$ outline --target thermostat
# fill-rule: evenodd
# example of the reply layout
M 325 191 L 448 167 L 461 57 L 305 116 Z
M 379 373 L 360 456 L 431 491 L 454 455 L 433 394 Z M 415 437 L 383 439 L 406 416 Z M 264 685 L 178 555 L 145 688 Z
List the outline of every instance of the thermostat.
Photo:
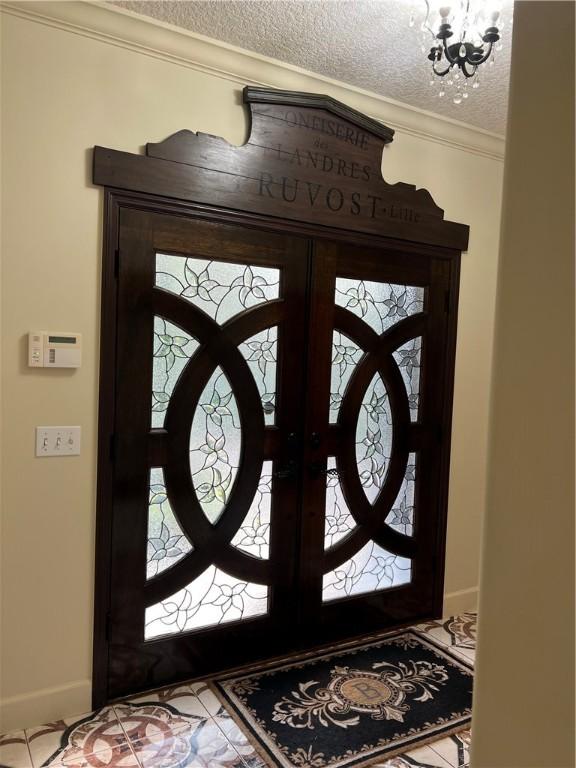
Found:
M 66 332 L 56 332 L 37 331 L 29 333 L 28 358 L 28 366 L 33 367 L 57 367 L 76 368 L 81 366 L 81 334 Z

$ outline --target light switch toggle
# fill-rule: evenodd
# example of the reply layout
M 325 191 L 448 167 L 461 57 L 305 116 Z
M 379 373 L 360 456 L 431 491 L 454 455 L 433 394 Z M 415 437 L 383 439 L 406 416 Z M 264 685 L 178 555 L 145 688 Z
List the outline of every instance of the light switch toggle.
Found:
M 36 457 L 51 456 L 68 456 L 80 454 L 80 448 L 81 426 L 63 426 L 59 427 L 36 427 Z

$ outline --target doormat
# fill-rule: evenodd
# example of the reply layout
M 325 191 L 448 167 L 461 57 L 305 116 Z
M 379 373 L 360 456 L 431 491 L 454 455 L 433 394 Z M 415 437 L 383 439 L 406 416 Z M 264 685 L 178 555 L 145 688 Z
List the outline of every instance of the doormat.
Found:
M 263 759 L 274 768 L 354 768 L 378 762 L 469 727 L 471 719 L 473 668 L 446 648 L 411 630 L 401 630 L 377 639 L 296 661 L 265 665 L 246 673 L 218 677 L 212 682 L 216 692 Z

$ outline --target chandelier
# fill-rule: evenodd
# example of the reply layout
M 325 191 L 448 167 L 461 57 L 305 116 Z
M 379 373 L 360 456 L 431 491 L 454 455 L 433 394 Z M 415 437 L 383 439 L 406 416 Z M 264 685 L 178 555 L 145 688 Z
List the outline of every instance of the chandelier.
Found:
M 469 85 L 476 90 L 480 84 L 478 72 L 479 67 L 487 62 L 489 67 L 494 67 L 495 52 L 502 50 L 501 35 L 503 24 L 498 25 L 500 17 L 499 9 L 481 0 L 458 0 L 451 6 L 441 4 L 432 0 L 424 0 L 426 8 L 426 16 L 420 26 L 422 53 L 429 51 L 427 58 L 431 62 L 432 72 L 431 86 L 436 88 L 438 97 L 443 98 L 448 91 L 452 91 L 452 99 L 455 104 L 460 104 L 469 97 Z M 412 13 L 409 24 L 411 28 L 415 26 L 415 17 Z M 429 49 L 430 37 L 434 43 Z

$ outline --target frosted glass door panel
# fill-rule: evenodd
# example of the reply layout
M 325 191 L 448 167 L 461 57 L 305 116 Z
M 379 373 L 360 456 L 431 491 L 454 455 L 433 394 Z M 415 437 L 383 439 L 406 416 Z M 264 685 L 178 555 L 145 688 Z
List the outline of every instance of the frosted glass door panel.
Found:
M 152 639 L 160 636 L 199 629 L 228 622 L 254 617 L 267 613 L 268 590 L 266 586 L 244 582 L 232 577 L 212 565 L 189 585 L 160 603 L 151 606 L 146 610 L 145 629 L 145 639 Z
M 275 421 L 277 362 L 277 343 L 278 331 L 277 327 L 272 327 L 255 335 L 240 345 L 240 350 L 247 362 L 256 382 L 261 398 L 265 421 L 266 425 L 273 425 Z
M 225 322 L 246 309 L 266 301 L 279 298 L 279 270 L 260 266 L 236 264 L 225 262 L 163 254 L 159 253 L 156 257 L 156 285 L 188 301 L 206 313 L 220 324 Z
M 337 423 L 339 411 L 350 378 L 363 354 L 362 350 L 341 332 L 334 331 L 332 349 L 331 381 L 330 400 L 330 423 Z
M 240 528 L 233 539 L 231 545 L 257 558 L 264 559 L 269 558 L 270 530 L 270 524 L 272 497 L 271 493 L 272 471 L 272 461 L 264 461 L 263 467 L 256 495 L 253 501 L 249 511 Z
M 217 368 L 203 391 L 193 419 L 190 435 L 190 466 L 194 489 L 204 512 L 211 523 L 216 523 L 225 508 L 238 471 L 242 441 L 242 430 L 237 403 L 228 380 L 220 368 Z
M 358 470 L 365 494 L 371 503 L 375 501 L 384 483 L 388 469 L 392 448 L 392 420 L 387 390 L 379 374 L 376 374 L 370 383 L 363 398 L 356 430 L 356 454 Z
M 380 547 L 374 542 L 370 541 L 350 559 L 334 570 L 324 575 L 323 583 L 323 600 L 327 601 L 340 599 L 353 595 L 358 595 L 394 587 L 411 582 L 411 561 L 386 551 Z
M 418 337 L 409 341 L 398 350 L 392 354 L 400 370 L 404 383 L 409 403 L 410 413 L 410 417 L 412 421 L 418 420 L 420 399 L 420 381 L 421 363 L 422 341 L 422 337 Z
M 165 486 L 163 469 L 157 467 L 150 470 L 150 490 L 148 514 L 147 571 L 147 578 L 150 579 L 175 564 L 192 550 L 192 546 L 180 527 L 176 519 L 168 500 Z
M 365 321 L 376 333 L 380 334 L 404 318 L 422 311 L 424 299 L 424 288 L 419 287 L 337 277 L 336 283 L 336 304 L 347 309 Z
M 353 530 L 355 526 L 355 522 L 344 497 L 340 481 L 337 475 L 330 472 L 336 470 L 336 462 L 334 457 L 329 457 L 327 463 L 327 479 L 325 515 L 325 531 L 324 542 L 325 550 L 344 538 L 347 534 Z
M 152 404 L 151 427 L 160 429 L 164 424 L 165 414 L 172 394 L 179 378 L 187 363 L 199 346 L 198 342 L 183 330 L 174 324 L 156 315 L 154 322 L 153 370 L 152 389 Z
M 385 521 L 392 528 L 408 536 L 412 536 L 414 532 L 415 490 L 417 473 L 417 462 L 415 453 L 409 454 L 408 462 L 400 491 Z

